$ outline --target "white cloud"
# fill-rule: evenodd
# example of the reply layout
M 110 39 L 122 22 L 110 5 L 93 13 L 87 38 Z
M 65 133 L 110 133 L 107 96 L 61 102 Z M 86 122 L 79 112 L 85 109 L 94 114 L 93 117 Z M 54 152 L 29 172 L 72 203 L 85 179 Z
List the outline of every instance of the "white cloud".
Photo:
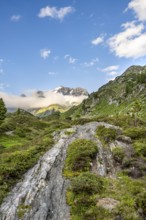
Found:
M 135 23 L 137 22 L 131 21 L 133 22 L 129 22 L 122 24 L 123 31 L 115 35 L 108 40 L 108 44 L 112 52 L 114 52 L 116 56 L 120 57 L 133 58 L 137 58 L 142 57 L 146 55 L 146 32 L 144 32 L 145 27 L 144 26 L 142 23 L 138 24 Z
M 51 53 L 51 50 L 47 49 L 41 49 L 40 52 L 40 56 L 45 59 L 48 58 Z
M 102 72 L 107 72 L 114 71 L 119 69 L 119 66 L 117 65 L 112 65 L 114 66 L 109 66 L 103 69 L 102 68 Z
M 58 93 L 56 93 L 52 90 L 46 92 L 40 91 L 38 92 L 36 91 L 24 97 L 5 93 L 6 92 L 0 92 L 0 97 L 2 97 L 5 103 L 8 108 L 24 108 L 22 109 L 35 108 L 46 107 L 52 104 L 56 104 L 67 105 L 67 106 L 73 103 L 77 103 L 78 104 L 83 101 L 83 99 L 87 98 L 87 96 L 78 96 L 80 97 L 74 96 L 63 96 L 62 94 Z M 0 86 L 4 86 L 2 85 L 0 85 Z
M 138 20 L 142 21 L 146 21 L 146 0 L 130 0 L 132 1 L 128 4 L 128 8 L 127 7 L 126 11 L 129 9 L 132 9 L 133 10 L 135 14 L 138 19 Z
M 101 69 L 102 72 L 105 72 L 108 76 L 115 76 L 115 75 L 118 75 L 118 73 L 117 70 L 119 69 L 119 66 L 117 65 L 108 66 L 108 67 Z M 114 78 L 111 79 L 108 79 L 108 82 L 109 80 L 113 80 Z M 100 70 L 100 69 L 99 70 Z
M 83 65 L 86 67 L 91 67 L 95 65 L 99 60 L 100 59 L 97 58 L 93 59 L 89 62 L 85 62 Z
M 23 17 L 20 15 L 14 15 L 12 16 L 11 17 L 11 21 L 17 22 L 18 21 Z
M 58 9 L 55 7 L 46 6 L 45 8 L 40 9 L 40 11 L 38 15 L 40 18 L 49 17 L 61 20 L 63 20 L 65 16 L 69 14 L 74 12 L 75 10 L 74 8 L 70 6 L 66 7 L 63 7 Z
M 96 46 L 96 45 L 101 44 L 104 40 L 104 38 L 102 37 L 98 37 L 96 38 L 91 41 L 92 44 Z
M 64 56 L 64 59 L 68 60 L 69 64 L 75 64 L 78 59 L 72 57 L 68 54 Z

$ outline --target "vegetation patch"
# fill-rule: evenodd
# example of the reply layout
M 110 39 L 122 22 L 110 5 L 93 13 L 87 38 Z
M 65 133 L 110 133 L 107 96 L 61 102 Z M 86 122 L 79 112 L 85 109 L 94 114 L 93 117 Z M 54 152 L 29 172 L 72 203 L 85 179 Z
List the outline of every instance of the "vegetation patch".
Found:
M 100 194 L 104 189 L 104 183 L 103 178 L 91 173 L 87 172 L 80 174 L 79 176 L 72 179 L 71 186 L 68 191 L 67 194 L 67 201 L 68 203 L 71 207 L 71 219 L 85 220 L 86 219 L 98 219 L 99 213 L 101 214 L 101 210 L 99 211 L 100 208 L 97 208 L 96 205 L 96 198 L 97 194 Z M 107 211 L 105 210 L 104 210 L 105 212 Z
M 115 140 L 117 134 L 117 130 L 112 128 L 107 128 L 104 126 L 99 126 L 96 131 L 96 135 L 105 143 L 108 143 L 114 140 Z
M 65 131 L 65 135 L 69 136 L 75 133 L 75 131 L 73 130 L 69 130 L 69 129 Z
M 64 176 L 68 177 L 68 178 L 79 174 L 81 172 L 85 172 L 90 170 L 91 166 L 91 164 L 90 164 L 95 157 L 98 151 L 97 144 L 92 141 L 83 139 L 78 139 L 69 145 L 67 152 L 67 157 L 65 163 L 64 172 Z
M 133 146 L 134 146 L 135 151 L 137 155 L 138 156 L 146 158 L 146 140 L 144 139 L 140 140 L 135 141 Z
M 91 195 L 95 194 L 96 193 L 100 193 L 103 189 L 103 182 L 101 177 L 97 177 L 97 176 L 89 172 L 85 172 L 87 173 L 83 173 L 77 177 L 74 178 L 72 182 L 72 191 L 76 194 L 85 193 Z
M 24 216 L 26 212 L 28 212 L 31 208 L 31 206 L 30 205 L 26 205 L 22 204 L 18 206 L 17 214 L 19 219 L 23 219 Z
M 124 152 L 123 148 L 119 147 L 117 147 L 113 149 L 112 152 L 114 160 L 118 163 L 122 164 L 123 160 L 125 156 L 125 152 Z
M 124 133 L 125 135 L 130 137 L 135 140 L 137 139 L 144 138 L 146 137 L 146 128 L 142 127 L 132 127 L 127 129 L 124 131 Z

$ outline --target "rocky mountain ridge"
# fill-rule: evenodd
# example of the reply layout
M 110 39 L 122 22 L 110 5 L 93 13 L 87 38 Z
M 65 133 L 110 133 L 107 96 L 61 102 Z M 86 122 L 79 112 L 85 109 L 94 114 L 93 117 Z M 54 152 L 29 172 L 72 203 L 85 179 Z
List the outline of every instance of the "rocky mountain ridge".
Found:
M 60 94 L 67 96 L 65 95 L 74 96 L 88 96 L 89 94 L 86 89 L 84 89 L 79 87 L 75 88 L 71 88 L 62 86 L 60 87 L 59 87 L 53 90 L 55 93 L 62 93 Z

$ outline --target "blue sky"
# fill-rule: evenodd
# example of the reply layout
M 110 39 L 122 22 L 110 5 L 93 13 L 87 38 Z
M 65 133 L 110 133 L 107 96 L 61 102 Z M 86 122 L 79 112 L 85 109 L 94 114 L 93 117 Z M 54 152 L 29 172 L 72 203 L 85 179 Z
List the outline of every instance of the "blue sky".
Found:
M 49 90 L 59 86 L 78 87 L 86 88 L 89 92 L 96 91 L 99 87 L 122 73 L 128 67 L 132 65 L 145 65 L 146 51 L 146 0 L 67 0 L 0 0 L 0 91 L 18 95 L 33 90 Z

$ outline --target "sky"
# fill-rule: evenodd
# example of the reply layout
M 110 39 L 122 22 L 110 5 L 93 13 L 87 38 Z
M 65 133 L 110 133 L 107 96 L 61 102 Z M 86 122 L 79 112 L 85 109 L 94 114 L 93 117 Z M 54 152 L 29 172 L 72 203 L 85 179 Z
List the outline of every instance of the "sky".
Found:
M 86 88 L 90 92 L 96 91 L 101 86 L 124 72 L 130 65 L 146 65 L 146 0 L 67 0 L 0 0 L 0 93 L 7 94 L 19 95 L 23 93 L 27 94 L 37 90 L 47 91 L 55 88 L 59 86 L 76 87 Z

